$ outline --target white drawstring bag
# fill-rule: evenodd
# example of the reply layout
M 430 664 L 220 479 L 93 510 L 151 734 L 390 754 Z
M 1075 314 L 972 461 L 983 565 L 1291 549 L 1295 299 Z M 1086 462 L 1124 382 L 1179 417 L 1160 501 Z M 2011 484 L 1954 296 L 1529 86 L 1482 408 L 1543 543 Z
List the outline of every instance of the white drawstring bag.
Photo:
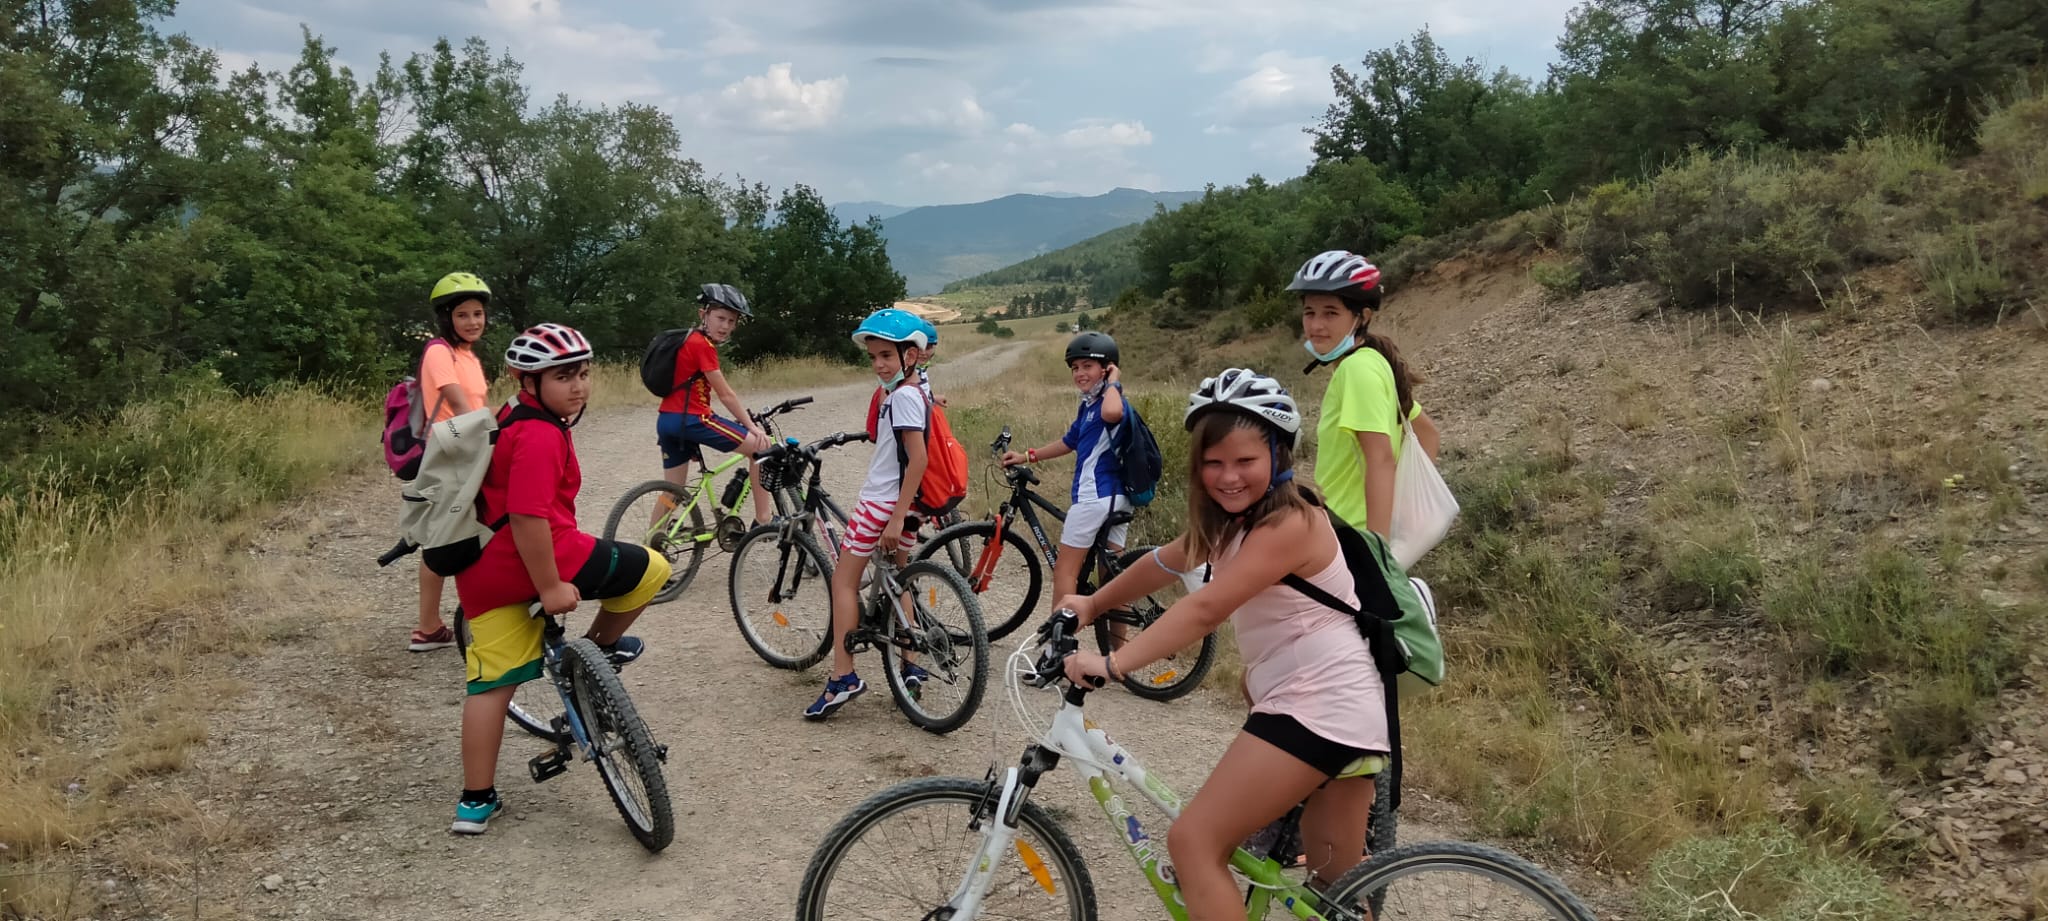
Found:
M 1404 444 L 1396 469 L 1392 507 L 1389 525 L 1391 554 L 1404 570 L 1411 567 L 1425 554 L 1442 540 L 1454 522 L 1459 511 L 1459 505 L 1416 436 L 1410 421 L 1403 420 Z

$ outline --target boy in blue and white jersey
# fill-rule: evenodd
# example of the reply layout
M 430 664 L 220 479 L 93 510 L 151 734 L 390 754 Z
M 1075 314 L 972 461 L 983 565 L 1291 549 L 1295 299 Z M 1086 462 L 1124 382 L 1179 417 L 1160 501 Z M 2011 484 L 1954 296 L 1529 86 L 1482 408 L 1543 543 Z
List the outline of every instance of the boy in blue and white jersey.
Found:
M 1048 460 L 1072 453 L 1078 455 L 1069 507 L 1060 538 L 1060 549 L 1055 560 L 1053 602 L 1075 593 L 1081 566 L 1111 513 L 1132 508 L 1124 493 L 1120 467 L 1114 444 L 1127 409 L 1121 390 L 1118 347 L 1110 335 L 1090 330 L 1077 335 L 1066 348 L 1066 361 L 1081 398 L 1075 421 L 1060 440 L 1023 452 L 1006 452 L 1001 461 L 1004 466 Z M 1123 549 L 1129 525 L 1118 524 L 1105 537 L 1112 550 Z

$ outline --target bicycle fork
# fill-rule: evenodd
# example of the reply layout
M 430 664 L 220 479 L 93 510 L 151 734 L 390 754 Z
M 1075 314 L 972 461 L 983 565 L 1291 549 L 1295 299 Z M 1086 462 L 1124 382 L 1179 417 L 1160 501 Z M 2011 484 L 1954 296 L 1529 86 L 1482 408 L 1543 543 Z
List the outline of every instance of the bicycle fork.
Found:
M 1037 883 L 1049 893 L 1053 891 L 1053 885 L 1043 861 L 1029 845 L 1017 839 L 1017 821 L 1028 789 L 1021 781 L 1019 767 L 1014 766 L 1007 768 L 999 790 L 995 786 L 992 768 L 990 774 L 991 793 L 996 794 L 992 804 L 988 793 L 977 803 L 969 828 L 983 831 L 982 843 L 947 904 L 955 910 L 951 917 L 959 921 L 975 918 L 998 869 L 1009 851 L 1014 847 Z

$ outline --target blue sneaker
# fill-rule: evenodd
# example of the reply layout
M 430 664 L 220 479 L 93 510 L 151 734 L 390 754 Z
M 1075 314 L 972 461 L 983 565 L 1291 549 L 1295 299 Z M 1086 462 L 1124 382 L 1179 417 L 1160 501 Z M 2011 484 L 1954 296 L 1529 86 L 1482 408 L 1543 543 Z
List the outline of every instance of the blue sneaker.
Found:
M 854 673 L 850 671 L 847 675 L 830 679 L 820 697 L 804 711 L 804 718 L 815 721 L 826 719 L 854 698 L 865 692 L 866 684 Z
M 903 684 L 908 688 L 914 690 L 918 689 L 931 678 L 930 672 L 913 663 L 906 663 L 901 670 L 900 674 Z
M 620 637 L 617 642 L 608 646 L 601 646 L 600 649 L 605 653 L 608 660 L 616 669 L 634 661 L 644 652 L 644 642 L 637 637 L 628 635 Z
M 487 803 L 458 802 L 456 817 L 450 828 L 453 833 L 469 835 L 475 835 L 484 833 L 490 820 L 505 810 L 504 801 L 501 797 Z

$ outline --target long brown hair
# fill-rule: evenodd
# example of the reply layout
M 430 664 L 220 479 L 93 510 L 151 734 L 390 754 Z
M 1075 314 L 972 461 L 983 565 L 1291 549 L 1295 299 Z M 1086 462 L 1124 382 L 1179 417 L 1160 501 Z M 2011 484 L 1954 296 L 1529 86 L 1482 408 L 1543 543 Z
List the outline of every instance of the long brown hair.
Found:
M 1185 550 L 1189 564 L 1211 562 L 1215 553 L 1239 536 L 1259 526 L 1273 516 L 1311 508 L 1293 481 L 1278 483 L 1243 513 L 1231 514 L 1215 503 L 1203 485 L 1202 474 L 1205 453 L 1233 432 L 1246 429 L 1257 432 L 1273 447 L 1275 462 L 1271 473 L 1275 477 L 1294 469 L 1291 439 L 1277 438 L 1272 426 L 1243 411 L 1213 410 L 1198 418 L 1191 431 L 1189 454 L 1189 491 Z
M 1378 351 L 1392 368 L 1401 419 L 1406 420 L 1414 404 L 1414 387 L 1425 380 L 1407 366 L 1394 342 L 1388 337 L 1369 332 L 1369 321 L 1364 318 L 1366 308 L 1378 309 L 1379 299 L 1375 297 L 1371 302 L 1339 294 L 1339 298 L 1361 320 L 1354 331 L 1358 345 Z

